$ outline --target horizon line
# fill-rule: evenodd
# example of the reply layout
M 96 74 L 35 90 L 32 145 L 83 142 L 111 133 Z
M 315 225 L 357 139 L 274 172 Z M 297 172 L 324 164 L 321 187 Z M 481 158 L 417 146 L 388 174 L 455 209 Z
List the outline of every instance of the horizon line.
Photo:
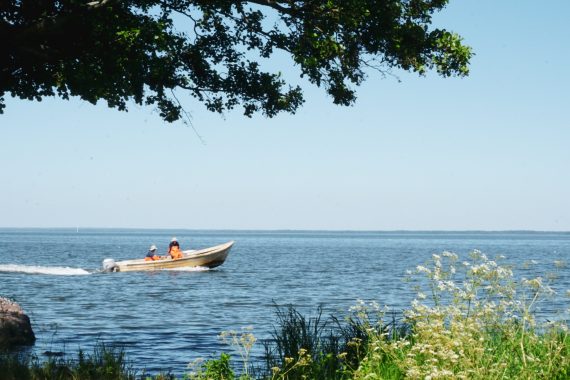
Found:
M 0 226 L 0 230 L 101 230 L 134 230 L 195 231 L 221 231 L 252 232 L 366 232 L 371 233 L 375 232 L 384 233 L 476 233 L 570 233 L 570 230 L 545 230 L 523 229 L 459 229 L 455 230 L 441 229 L 396 229 L 392 230 L 386 229 L 304 229 L 278 228 L 274 229 L 268 228 L 193 228 L 169 227 L 76 227 L 6 227 Z

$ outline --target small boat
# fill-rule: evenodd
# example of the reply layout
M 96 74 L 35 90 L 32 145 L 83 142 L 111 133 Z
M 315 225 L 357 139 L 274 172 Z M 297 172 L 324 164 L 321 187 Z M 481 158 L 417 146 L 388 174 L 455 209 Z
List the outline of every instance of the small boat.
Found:
M 103 271 L 108 272 L 148 271 L 167 269 L 173 269 L 187 267 L 201 267 L 214 268 L 224 263 L 234 242 L 234 240 L 226 243 L 212 247 L 199 250 L 191 250 L 183 251 L 184 255 L 181 259 L 175 259 L 169 258 L 151 261 L 147 261 L 144 259 L 139 259 L 119 261 L 115 262 L 114 259 L 105 259 L 103 262 Z

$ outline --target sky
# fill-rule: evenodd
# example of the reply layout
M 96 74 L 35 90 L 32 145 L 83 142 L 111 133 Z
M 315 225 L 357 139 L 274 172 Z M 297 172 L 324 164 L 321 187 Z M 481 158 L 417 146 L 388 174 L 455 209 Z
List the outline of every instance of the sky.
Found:
M 244 117 L 239 110 L 221 115 L 208 112 L 199 102 L 183 97 L 184 106 L 192 116 L 192 126 L 164 123 L 153 108 L 132 105 L 127 113 L 77 100 L 50 99 L 39 102 L 8 99 L 5 114 L 0 117 L 0 227 L 61 227 L 307 230 L 518 230 L 570 231 L 570 72 L 570 30 L 567 26 L 570 2 L 564 0 L 540 2 L 530 1 L 451 0 L 450 5 L 434 18 L 434 25 L 458 32 L 475 51 L 469 78 L 443 78 L 431 73 L 423 77 L 396 71 L 399 80 L 372 72 L 359 90 L 354 107 L 335 107 L 322 89 L 304 85 L 306 104 L 294 115 Z M 280 62 L 290 74 L 296 71 L 288 62 Z

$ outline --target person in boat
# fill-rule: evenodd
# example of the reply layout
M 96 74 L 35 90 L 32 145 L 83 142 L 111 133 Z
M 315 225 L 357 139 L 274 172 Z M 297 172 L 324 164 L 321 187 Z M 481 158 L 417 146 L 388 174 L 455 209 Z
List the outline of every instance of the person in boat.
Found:
M 160 256 L 159 256 L 156 254 L 157 248 L 154 244 L 152 245 L 151 245 L 147 254 L 145 258 L 145 261 L 149 261 L 160 260 Z
M 173 237 L 169 245 L 168 254 L 172 259 L 179 259 L 183 257 L 183 253 L 180 248 L 179 243 L 176 238 L 177 237 Z

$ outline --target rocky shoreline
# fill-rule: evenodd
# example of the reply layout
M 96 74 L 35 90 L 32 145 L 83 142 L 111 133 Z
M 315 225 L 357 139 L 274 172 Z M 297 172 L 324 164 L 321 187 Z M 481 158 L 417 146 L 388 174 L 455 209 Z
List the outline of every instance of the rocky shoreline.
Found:
M 28 345 L 33 345 L 36 339 L 29 318 L 24 312 L 20 305 L 6 298 L 0 297 L 0 348 L 10 348 L 15 346 Z

